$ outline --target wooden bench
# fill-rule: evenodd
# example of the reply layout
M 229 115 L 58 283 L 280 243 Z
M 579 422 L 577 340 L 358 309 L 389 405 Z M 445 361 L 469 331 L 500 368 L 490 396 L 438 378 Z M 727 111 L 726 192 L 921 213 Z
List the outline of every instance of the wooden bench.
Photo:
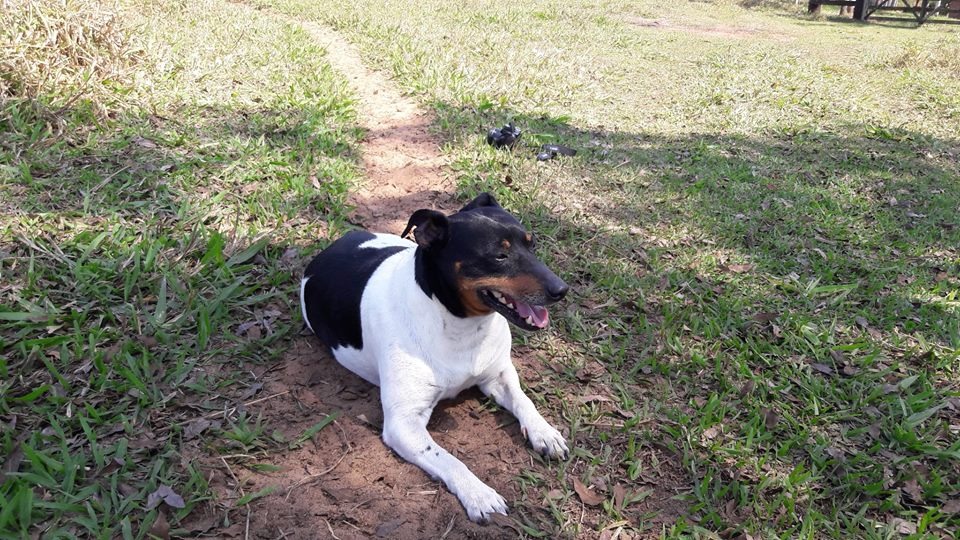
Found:
M 808 11 L 812 13 L 819 12 L 822 5 L 833 5 L 845 7 L 853 7 L 853 18 L 859 20 L 865 20 L 876 11 L 894 11 L 911 13 L 916 19 L 920 26 L 931 16 L 939 13 L 946 14 L 952 18 L 960 18 L 960 0 L 911 0 L 899 0 L 868 0 L 808 0 Z

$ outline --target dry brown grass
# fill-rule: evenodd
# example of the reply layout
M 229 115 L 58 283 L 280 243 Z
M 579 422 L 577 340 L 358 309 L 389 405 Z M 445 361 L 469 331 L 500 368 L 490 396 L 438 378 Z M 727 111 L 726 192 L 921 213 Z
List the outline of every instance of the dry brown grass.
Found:
M 0 0 L 0 104 L 0 123 L 8 123 L 13 115 L 37 115 L 56 127 L 62 115 L 73 108 L 82 108 L 100 119 L 118 109 L 132 67 L 140 55 L 130 27 L 119 15 L 115 7 L 95 0 Z
M 941 71 L 945 74 L 955 76 L 960 74 L 960 37 L 941 38 L 933 43 L 923 44 L 915 42 L 910 42 L 885 62 L 885 66 L 898 69 L 913 68 L 922 68 Z

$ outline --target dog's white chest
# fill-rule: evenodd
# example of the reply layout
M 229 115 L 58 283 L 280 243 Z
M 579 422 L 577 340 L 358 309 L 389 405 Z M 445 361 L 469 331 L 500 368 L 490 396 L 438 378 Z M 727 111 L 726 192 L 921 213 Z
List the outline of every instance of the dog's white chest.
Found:
M 386 372 L 409 379 L 412 388 L 427 384 L 441 393 L 440 399 L 452 397 L 464 389 L 474 385 L 497 370 L 496 362 L 509 357 L 510 333 L 508 323 L 499 315 L 465 318 L 453 317 L 436 298 L 427 297 L 414 281 L 413 249 L 395 254 L 384 261 L 371 277 L 361 299 L 361 322 L 364 339 L 363 348 L 342 347 L 333 349 L 334 356 L 342 365 L 372 383 L 379 385 Z

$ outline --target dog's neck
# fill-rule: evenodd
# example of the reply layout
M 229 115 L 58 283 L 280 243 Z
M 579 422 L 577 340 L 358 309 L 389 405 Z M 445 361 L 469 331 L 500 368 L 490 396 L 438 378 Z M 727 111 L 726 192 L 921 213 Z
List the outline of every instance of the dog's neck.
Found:
M 415 278 L 418 285 L 428 297 L 435 298 L 445 307 L 448 312 L 458 318 L 467 318 L 466 310 L 454 285 L 448 282 L 441 269 L 422 247 L 417 247 L 414 258 Z

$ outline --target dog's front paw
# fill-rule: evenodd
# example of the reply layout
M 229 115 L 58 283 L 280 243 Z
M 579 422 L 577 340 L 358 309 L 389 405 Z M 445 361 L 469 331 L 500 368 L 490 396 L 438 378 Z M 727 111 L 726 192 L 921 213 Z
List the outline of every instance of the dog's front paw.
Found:
M 534 450 L 543 455 L 553 458 L 562 459 L 566 459 L 569 453 L 564 437 L 556 428 L 544 422 L 542 426 L 531 428 L 524 427 L 522 430 L 525 436 L 529 441 Z
M 507 505 L 505 499 L 501 496 L 493 489 L 477 479 L 468 487 L 460 490 L 457 495 L 461 503 L 464 507 L 470 520 L 477 523 L 486 524 L 493 513 L 507 514 Z

